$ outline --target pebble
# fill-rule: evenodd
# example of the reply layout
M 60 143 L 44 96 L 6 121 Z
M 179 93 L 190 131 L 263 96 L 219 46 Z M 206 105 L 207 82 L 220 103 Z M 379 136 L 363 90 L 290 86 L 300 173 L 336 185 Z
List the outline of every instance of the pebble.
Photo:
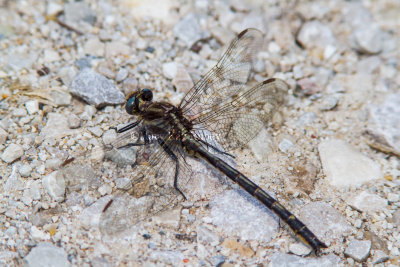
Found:
M 383 175 L 380 164 L 357 151 L 355 148 L 343 141 L 338 139 L 333 139 L 331 140 L 325 140 L 320 143 L 318 147 L 319 152 L 324 172 L 329 183 L 335 186 L 341 186 L 356 185 L 383 177 Z
M 80 119 L 76 114 L 72 113 L 68 115 L 68 125 L 70 129 L 75 129 L 80 127 L 81 125 L 81 121 Z
M 392 193 L 388 193 L 387 198 L 388 201 L 392 203 L 397 202 L 399 202 L 400 200 L 400 195 L 398 194 Z
M 177 71 L 171 82 L 174 87 L 180 92 L 186 93 L 192 88 L 194 84 L 189 74 L 184 68 L 178 66 Z M 165 71 L 164 75 L 166 74 L 168 75 L 173 74 L 170 69 Z
M 137 148 L 133 146 L 134 147 L 121 148 L 117 150 L 112 150 L 105 153 L 105 158 L 112 161 L 118 165 L 120 167 L 121 167 L 134 164 L 136 161 L 136 156 Z
M 178 72 L 178 65 L 174 62 L 167 62 L 169 63 L 164 63 L 162 66 L 163 75 L 167 78 L 170 79 L 172 79 L 176 77 Z
M 319 118 L 315 112 L 306 112 L 299 116 L 296 123 L 297 126 L 306 126 L 311 124 L 316 120 Z
M 277 235 L 279 228 L 279 221 L 276 216 L 268 209 L 246 193 L 240 189 L 239 191 L 233 190 L 228 190 L 218 195 L 212 199 L 210 203 L 211 209 L 210 215 L 211 223 L 217 226 L 229 236 L 237 236 L 243 240 L 261 240 L 265 242 L 268 242 Z M 241 227 L 241 225 L 247 225 L 247 227 Z M 231 204 L 235 202 L 235 206 Z
M 83 49 L 85 53 L 85 54 L 100 57 L 104 57 L 105 53 L 105 45 L 103 42 L 102 43 L 98 37 L 93 37 L 89 39 L 88 39 L 84 45 Z
M 377 264 L 385 262 L 388 260 L 389 260 L 389 256 L 384 252 L 380 250 L 375 250 L 374 253 L 373 261 L 372 259 L 373 264 Z
M 13 110 L 12 115 L 15 117 L 24 117 L 28 114 L 27 113 L 26 109 L 21 108 L 17 108 Z
M 48 240 L 50 237 L 49 233 L 45 233 L 45 232 L 39 229 L 35 226 L 32 226 L 30 230 L 30 235 L 33 240 L 37 242 L 40 241 L 44 240 Z
M 0 145 L 4 144 L 6 142 L 8 135 L 7 131 L 6 131 L 2 128 L 0 126 Z
M 71 104 L 72 97 L 69 92 L 67 92 L 63 90 L 51 90 L 49 94 L 50 94 L 52 102 L 52 104 L 53 104 L 58 107 L 59 106 L 67 106 Z
M 336 39 L 331 29 L 326 25 L 316 20 L 312 20 L 314 21 L 309 21 L 303 24 L 297 36 L 298 41 L 303 47 L 308 48 L 316 47 L 321 48 L 325 48 L 325 46 L 336 43 Z
M 123 90 L 125 94 L 126 95 L 127 95 L 137 90 L 138 88 L 138 80 L 136 78 L 130 77 L 123 81 Z
M 116 87 L 114 83 L 103 76 L 97 73 L 93 70 L 88 68 L 81 70 L 71 83 L 70 89 L 71 93 L 81 98 L 90 104 L 94 105 L 98 108 L 110 104 L 120 104 L 124 103 L 125 99 L 123 93 Z
M 206 37 L 202 30 L 198 21 L 198 19 L 194 13 L 189 13 L 184 17 L 174 26 L 173 31 L 174 35 L 180 40 L 184 42 L 188 47 L 190 47 L 198 40 L 202 39 Z
M 254 251 L 250 248 L 233 239 L 225 239 L 221 246 L 223 246 L 230 249 L 231 250 L 237 252 L 243 257 L 251 257 L 254 255 Z
M 105 53 L 106 57 L 111 59 L 112 58 L 120 55 L 125 56 L 129 56 L 131 53 L 131 47 L 122 42 L 118 41 L 113 41 L 111 42 L 106 43 L 105 49 Z
M 266 161 L 271 154 L 272 150 L 273 152 L 273 147 L 272 138 L 271 136 L 266 129 L 262 129 L 258 135 L 250 141 L 248 145 L 251 150 L 258 161 Z
M 328 204 L 323 202 L 314 202 L 303 206 L 299 214 L 299 219 L 317 236 L 323 241 L 333 241 L 337 239 L 347 235 L 353 232 L 354 228 L 349 224 L 344 216 L 335 209 Z
M 103 132 L 103 130 L 98 126 L 94 126 L 96 127 L 91 127 L 87 129 L 95 136 L 98 137 L 102 136 Z
M 115 80 L 118 82 L 123 82 L 121 81 L 125 80 L 129 73 L 127 69 L 125 68 L 120 68 L 116 75 Z
M 312 251 L 312 249 L 308 247 L 301 243 L 291 243 L 289 247 L 289 252 L 290 252 L 296 255 L 301 256 L 305 256 L 311 253 Z
M 33 248 L 29 253 L 24 259 L 25 266 L 34 267 L 49 266 L 68 267 L 71 265 L 68 260 L 66 252 L 61 248 L 54 245 L 50 243 L 41 243 Z
M 366 260 L 369 257 L 371 248 L 371 241 L 368 240 L 364 241 L 356 240 L 352 240 L 346 249 L 344 253 L 346 255 L 350 257 L 358 262 L 362 262 Z
M 42 129 L 40 135 L 46 139 L 60 139 L 64 137 L 72 134 L 75 133 L 75 130 L 70 129 L 67 117 L 61 114 L 57 113 L 48 113 L 47 116 L 47 120 L 46 124 Z
M 59 168 L 63 162 L 63 160 L 58 158 L 51 158 L 46 160 L 45 165 L 46 169 L 48 169 L 55 170 Z
M 214 266 L 220 266 L 225 262 L 226 258 L 225 256 L 219 255 L 218 256 L 214 256 L 210 257 L 209 262 L 210 260 L 210 263 Z
M 64 200 L 66 186 L 65 181 L 62 175 L 58 175 L 58 171 L 54 171 L 47 175 L 46 175 L 42 178 L 42 182 L 43 186 L 48 193 L 55 201 L 60 202 Z
M 370 54 L 376 54 L 381 52 L 383 44 L 382 43 L 383 36 L 382 31 L 378 25 L 374 23 L 370 23 L 372 24 L 362 26 L 356 29 L 353 33 L 355 41 L 353 46 L 358 52 Z
M 29 165 L 25 164 L 24 164 L 19 167 L 18 171 L 22 177 L 29 177 L 32 171 L 32 169 Z
M 384 145 L 388 145 L 395 149 L 396 151 L 400 151 L 400 134 L 399 136 L 400 128 L 400 93 L 396 93 L 394 94 L 387 94 L 385 101 L 381 104 L 373 104 L 369 106 L 368 132 L 375 136 L 376 141 L 381 143 Z
M 167 227 L 169 227 L 176 230 L 179 228 L 180 222 L 180 217 L 181 213 L 180 208 L 176 208 L 174 209 L 168 210 L 159 214 L 158 214 L 152 218 L 155 223 L 162 226 Z
M 18 159 L 24 155 L 24 151 L 22 147 L 20 145 L 11 143 L 13 144 L 8 145 L 7 147 L 2 154 L 1 157 L 2 160 L 7 163 L 11 163 Z
M 337 97 L 332 95 L 327 95 L 329 96 L 325 96 L 321 101 L 320 108 L 322 111 L 326 111 L 334 109 L 337 105 L 339 101 Z
M 289 153 L 287 152 L 292 148 L 294 144 L 289 140 L 287 139 L 283 139 L 279 144 L 278 146 L 281 151 L 285 153 Z
M 369 56 L 371 57 L 367 57 L 360 60 L 357 65 L 357 71 L 358 73 L 367 74 L 371 74 L 379 70 L 379 68 L 382 64 L 382 63 L 381 59 L 377 56 Z
M 98 191 L 102 196 L 111 194 L 112 191 L 112 187 L 111 186 L 107 184 L 105 184 L 101 185 L 98 189 Z
M 337 255 L 331 254 L 324 256 L 313 258 L 307 258 L 281 253 L 274 253 L 270 259 L 269 267 L 289 266 L 293 267 L 312 266 L 339 266 L 340 259 Z
M 85 22 L 92 25 L 96 22 L 97 18 L 96 13 L 90 7 L 87 3 L 83 2 L 69 2 L 64 5 L 64 10 L 65 18 L 68 23 L 80 25 L 81 22 Z
M 388 205 L 388 201 L 387 200 L 382 198 L 375 194 L 372 194 L 368 192 L 364 191 L 362 191 L 362 192 L 353 197 L 349 198 L 346 202 L 351 206 L 357 210 L 364 212 L 374 212 L 381 211 Z
M 39 104 L 37 100 L 30 100 L 26 102 L 25 101 L 25 106 L 28 113 L 31 114 L 37 113 L 39 110 Z
M 126 189 L 126 190 L 131 188 L 132 187 L 132 183 L 131 179 L 127 178 L 118 178 L 115 180 L 115 184 L 118 189 Z

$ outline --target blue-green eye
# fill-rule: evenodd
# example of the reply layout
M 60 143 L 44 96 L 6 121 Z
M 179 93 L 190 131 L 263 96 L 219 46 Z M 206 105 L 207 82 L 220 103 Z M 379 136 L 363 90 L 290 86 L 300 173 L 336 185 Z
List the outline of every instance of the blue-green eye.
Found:
M 131 115 L 133 114 L 136 107 L 136 98 L 137 97 L 133 96 L 129 98 L 126 103 L 125 108 L 127 113 Z

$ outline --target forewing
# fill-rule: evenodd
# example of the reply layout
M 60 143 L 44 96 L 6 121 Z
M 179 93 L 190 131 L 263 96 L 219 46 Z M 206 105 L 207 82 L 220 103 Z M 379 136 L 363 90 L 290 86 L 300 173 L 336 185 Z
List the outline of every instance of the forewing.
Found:
M 227 99 L 237 96 L 247 82 L 252 69 L 252 64 L 263 43 L 263 35 L 259 30 L 253 29 L 246 29 L 237 36 L 231 43 L 228 49 L 213 68 L 199 81 L 195 85 L 187 94 L 182 101 L 180 105 L 185 115 L 194 118 L 205 112 L 209 111 L 215 106 L 219 105 Z
M 232 100 L 228 99 L 222 103 L 213 107 L 208 111 L 201 114 L 193 120 L 198 137 L 204 139 L 202 132 L 210 132 L 217 141 L 227 150 L 231 150 L 245 145 L 259 133 L 259 132 L 284 102 L 288 90 L 288 86 L 283 80 L 277 79 L 269 79 L 240 94 Z

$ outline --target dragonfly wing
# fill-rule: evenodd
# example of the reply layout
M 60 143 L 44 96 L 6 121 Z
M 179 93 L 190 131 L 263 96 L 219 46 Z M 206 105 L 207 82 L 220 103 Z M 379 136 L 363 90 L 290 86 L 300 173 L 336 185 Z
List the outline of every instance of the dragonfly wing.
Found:
M 252 68 L 252 64 L 258 52 L 263 44 L 263 35 L 259 30 L 253 29 L 247 29 L 240 33 L 232 42 L 225 53 L 214 67 L 199 81 L 195 85 L 186 95 L 179 106 L 187 116 L 195 117 L 204 112 L 206 112 L 226 99 L 231 98 L 237 95 L 248 81 Z
M 232 100 L 227 100 L 220 104 L 216 105 L 207 112 L 203 112 L 200 116 L 193 120 L 198 137 L 204 139 L 201 135 L 202 131 L 209 131 L 216 140 L 227 150 L 232 150 L 236 148 L 245 146 L 250 140 L 254 138 L 284 102 L 285 98 L 287 94 L 288 86 L 285 82 L 279 79 L 269 79 L 242 93 Z

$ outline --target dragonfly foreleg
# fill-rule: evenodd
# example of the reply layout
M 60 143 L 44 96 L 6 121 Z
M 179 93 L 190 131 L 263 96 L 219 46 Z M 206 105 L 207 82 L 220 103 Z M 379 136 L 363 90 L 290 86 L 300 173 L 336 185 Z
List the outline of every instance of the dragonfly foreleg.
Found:
M 165 141 L 160 138 L 157 138 L 157 140 L 163 149 L 174 162 L 175 160 L 176 169 L 175 167 L 174 184 L 174 188 L 183 196 L 184 200 L 188 200 L 187 199 L 184 193 L 179 189 L 178 184 L 178 179 L 180 166 L 178 157 L 177 157 L 168 145 L 168 144 L 164 142 Z
M 137 120 L 137 121 L 130 123 L 129 124 L 125 126 L 120 129 L 117 129 L 117 127 L 110 127 L 110 129 L 114 129 L 117 133 L 121 133 L 129 130 L 135 127 L 140 124 L 141 120 Z

